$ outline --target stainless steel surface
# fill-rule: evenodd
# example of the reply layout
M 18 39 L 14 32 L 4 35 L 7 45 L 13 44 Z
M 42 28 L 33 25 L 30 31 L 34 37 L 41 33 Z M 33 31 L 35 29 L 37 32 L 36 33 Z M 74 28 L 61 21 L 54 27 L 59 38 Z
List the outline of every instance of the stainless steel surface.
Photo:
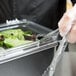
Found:
M 75 52 L 70 52 L 69 55 L 70 59 L 71 71 L 71 76 L 76 76 L 76 52 L 74 51 Z M 75 48 L 71 48 L 75 50 L 76 50 Z
M 72 76 L 72 71 L 71 68 L 72 70 L 71 65 L 70 53 L 68 52 L 64 52 L 62 57 L 59 61 L 56 68 L 54 75 L 55 76 Z
M 76 76 L 76 52 L 64 52 L 62 59 L 60 60 L 56 68 L 56 70 L 54 76 Z M 74 48 L 73 47 L 73 49 L 74 49 Z

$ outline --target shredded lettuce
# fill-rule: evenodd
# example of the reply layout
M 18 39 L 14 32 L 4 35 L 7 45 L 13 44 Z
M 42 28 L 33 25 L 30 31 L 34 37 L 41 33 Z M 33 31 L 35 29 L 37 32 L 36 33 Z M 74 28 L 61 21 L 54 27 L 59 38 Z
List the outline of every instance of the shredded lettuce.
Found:
M 7 38 L 4 40 L 4 44 L 5 44 L 7 48 L 15 47 L 23 44 L 27 44 L 32 42 L 33 41 L 25 40 L 20 40 L 16 38 L 17 39 Z
M 25 40 L 24 36 L 31 36 L 32 34 L 32 32 L 30 31 L 25 31 L 25 32 L 20 29 L 10 29 L 12 30 L 7 30 L 0 32 L 0 37 L 1 35 L 4 36 L 4 40 L 2 41 L 0 41 L 0 46 L 4 47 L 3 46 L 4 46 L 8 48 L 14 47 L 17 46 L 24 44 L 26 44 L 34 41 L 29 40 Z M 3 44 L 4 44 L 5 45 L 3 45 Z

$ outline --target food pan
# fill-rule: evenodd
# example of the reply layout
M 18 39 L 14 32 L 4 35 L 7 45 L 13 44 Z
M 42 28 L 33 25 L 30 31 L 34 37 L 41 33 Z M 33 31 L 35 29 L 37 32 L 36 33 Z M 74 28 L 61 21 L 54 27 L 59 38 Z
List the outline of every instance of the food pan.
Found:
M 56 48 L 57 44 L 57 42 L 55 42 L 56 38 L 56 34 L 55 36 L 55 40 L 54 38 L 54 35 L 50 36 L 49 41 L 48 39 L 48 44 L 46 40 L 44 44 L 42 44 L 40 43 L 41 37 L 42 39 L 45 35 L 46 37 L 46 33 L 47 35 L 50 31 L 51 32 L 53 31 L 49 29 L 40 25 L 33 22 L 29 21 L 25 19 L 21 20 L 19 20 L 15 19 L 17 20 L 7 21 L 6 22 L 6 23 L 0 25 L 0 32 L 2 32 L 8 30 L 13 30 L 11 29 L 15 30 L 13 29 L 17 30 L 15 29 L 20 29 L 25 32 L 25 31 L 29 30 L 32 31 L 33 35 L 34 33 L 35 35 L 36 36 L 34 41 L 28 44 L 23 44 L 15 47 L 9 48 L 0 47 L 0 64 L 2 64 L 2 63 L 10 61 L 21 57 L 29 55 L 35 53 L 48 49 L 53 47 Z

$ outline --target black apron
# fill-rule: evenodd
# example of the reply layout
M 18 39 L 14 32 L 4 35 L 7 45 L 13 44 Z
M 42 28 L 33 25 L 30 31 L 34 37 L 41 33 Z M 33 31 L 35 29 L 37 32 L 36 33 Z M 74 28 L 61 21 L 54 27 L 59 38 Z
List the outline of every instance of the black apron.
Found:
M 22 18 L 26 18 L 27 19 L 35 22 L 42 25 L 52 29 L 56 29 L 57 27 L 57 23 L 65 11 L 66 1 L 67 0 L 14 0 L 14 5 L 15 3 L 14 7 L 15 5 L 14 11 L 15 17 L 22 19 Z
M 57 23 L 65 11 L 66 4 L 66 0 L 1 0 L 0 3 L 0 22 L 3 22 L 7 20 L 16 18 L 21 19 L 25 18 L 29 20 L 33 21 L 44 26 L 52 29 L 56 29 L 57 27 Z
M 0 0 L 0 23 L 3 22 L 7 21 L 5 20 L 15 19 L 16 18 L 21 19 L 25 18 L 29 20 L 33 21 L 44 26 L 52 29 L 56 29 L 57 28 L 57 24 L 60 19 L 65 11 L 66 9 L 66 0 Z M 73 4 L 76 2 L 76 0 L 72 0 Z

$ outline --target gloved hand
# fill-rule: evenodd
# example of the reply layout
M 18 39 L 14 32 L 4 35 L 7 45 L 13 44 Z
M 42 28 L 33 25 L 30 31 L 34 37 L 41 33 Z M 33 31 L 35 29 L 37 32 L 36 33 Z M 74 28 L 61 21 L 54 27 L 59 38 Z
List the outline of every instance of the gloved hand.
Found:
M 63 16 L 59 22 L 58 24 L 60 35 L 63 37 L 67 31 L 68 25 L 68 24 L 71 19 L 70 14 L 71 16 L 74 12 L 74 14 L 73 18 L 74 16 L 72 23 L 72 27 L 68 35 L 67 36 L 67 41 L 71 43 L 76 43 L 76 15 L 74 10 L 76 10 L 76 9 L 70 9 L 69 11 L 65 12 Z M 75 6 L 75 8 L 76 8 L 76 7 Z

